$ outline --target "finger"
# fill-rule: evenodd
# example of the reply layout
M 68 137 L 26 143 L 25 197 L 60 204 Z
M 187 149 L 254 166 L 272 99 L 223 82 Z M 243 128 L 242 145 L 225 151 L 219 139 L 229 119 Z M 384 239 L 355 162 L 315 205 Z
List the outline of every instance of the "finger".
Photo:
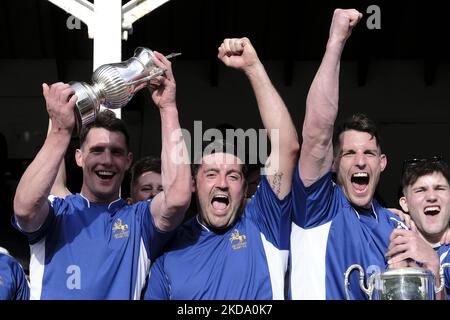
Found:
M 409 258 L 407 253 L 400 253 L 394 256 L 390 259 L 388 260 L 388 264 L 390 265 L 402 262 L 403 261 L 407 262 L 406 260 Z
M 385 255 L 387 256 L 385 257 L 393 257 L 401 253 L 403 253 L 407 252 L 408 248 L 409 248 L 407 244 L 400 244 L 398 245 L 397 245 L 388 250 Z
M 158 52 L 154 51 L 153 50 L 154 55 L 153 56 L 153 61 L 155 65 L 156 66 L 160 68 L 167 69 L 171 64 L 171 62 L 162 54 Z
M 390 242 L 389 249 L 395 246 L 402 245 L 408 243 L 408 239 L 409 238 L 400 236 L 398 237 L 397 237 Z
M 241 44 L 240 39 L 231 39 L 230 42 L 230 47 L 231 51 L 235 54 L 238 53 L 241 48 Z
M 390 269 L 397 268 L 403 268 L 408 267 L 408 262 L 407 260 L 405 261 L 401 261 L 396 263 L 392 263 L 388 265 L 389 270 Z
M 450 229 L 446 229 L 448 230 L 445 232 L 441 238 L 441 239 L 440 243 L 443 244 L 449 244 L 450 242 Z
M 78 98 L 77 95 L 73 94 L 75 95 L 72 95 L 67 104 L 69 106 L 72 108 L 74 107 Z
M 416 262 L 416 261 L 412 259 L 408 259 L 407 262 L 407 267 L 413 267 L 417 268 L 420 267 Z
M 170 63 L 170 60 L 169 60 L 161 53 L 157 51 L 153 51 L 154 55 L 159 61 L 165 65 L 168 63 Z
M 46 99 L 48 97 L 49 91 L 50 90 L 49 86 L 45 83 L 43 83 L 42 86 L 43 91 L 43 95 Z
M 223 42 L 219 47 L 218 50 L 218 58 L 220 59 L 226 55 L 226 52 L 225 47 Z
M 350 26 L 353 27 L 359 22 L 362 17 L 362 14 L 355 10 L 354 10 L 349 13 L 351 13 L 350 18 Z
M 224 39 L 223 46 L 224 44 L 225 55 L 230 56 L 232 51 L 232 49 L 230 47 L 230 40 L 232 39 Z
M 58 82 L 53 84 L 52 84 L 49 86 L 50 90 L 50 94 L 56 95 L 54 94 L 56 94 L 60 91 L 62 86 L 64 86 L 64 83 L 62 82 Z
M 398 237 L 400 236 L 404 236 L 401 234 L 401 230 L 403 229 L 394 229 L 391 234 L 390 237 L 390 241 L 392 241 Z
M 154 51 L 156 59 L 154 59 L 155 65 L 158 67 L 166 70 L 164 73 L 166 78 L 172 81 L 174 80 L 172 69 L 172 63 L 162 54 L 156 51 Z
M 73 88 L 69 86 L 65 88 L 61 91 L 60 99 L 61 97 L 61 102 L 65 104 L 69 101 L 69 98 L 70 96 L 75 94 L 75 92 Z
M 136 86 L 135 87 L 133 90 L 133 92 L 136 92 L 142 89 L 148 85 L 146 84 L 148 83 L 144 82 L 142 83 L 141 83 Z

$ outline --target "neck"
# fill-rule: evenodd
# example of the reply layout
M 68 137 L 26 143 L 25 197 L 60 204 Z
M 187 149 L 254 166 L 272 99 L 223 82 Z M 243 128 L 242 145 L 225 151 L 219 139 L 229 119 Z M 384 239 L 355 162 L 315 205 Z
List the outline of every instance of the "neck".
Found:
M 100 204 L 108 204 L 119 199 L 119 195 L 117 194 L 116 194 L 113 196 L 104 197 L 100 195 L 101 196 L 98 196 L 88 192 L 85 192 L 82 187 L 80 194 L 91 203 Z
M 432 247 L 435 248 L 440 246 L 441 245 L 440 241 L 444 233 L 445 232 L 442 232 L 438 234 L 427 234 L 420 232 L 419 233 L 424 240 Z

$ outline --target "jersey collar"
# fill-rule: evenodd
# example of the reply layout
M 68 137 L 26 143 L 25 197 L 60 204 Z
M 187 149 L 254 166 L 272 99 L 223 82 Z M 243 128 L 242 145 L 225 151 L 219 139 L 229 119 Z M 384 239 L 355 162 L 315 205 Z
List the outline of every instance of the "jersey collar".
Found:
M 108 212 L 113 213 L 114 213 L 121 208 L 127 204 L 126 201 L 120 198 L 117 199 L 113 201 L 108 204 L 99 204 L 102 205 L 107 205 L 107 208 Z M 93 203 L 92 203 L 84 196 L 81 193 L 79 194 L 83 202 L 83 204 L 89 208 L 90 208 Z

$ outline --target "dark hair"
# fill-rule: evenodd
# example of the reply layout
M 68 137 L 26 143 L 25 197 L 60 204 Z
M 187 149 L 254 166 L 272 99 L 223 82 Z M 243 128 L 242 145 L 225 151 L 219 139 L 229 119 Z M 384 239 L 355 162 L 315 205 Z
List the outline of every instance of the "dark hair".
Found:
M 420 159 L 416 159 L 408 160 L 404 161 L 403 170 L 401 181 L 401 188 L 403 193 L 407 187 L 413 185 L 420 177 L 431 174 L 435 173 L 441 173 L 450 185 L 450 170 L 448 164 L 440 157 L 431 157 L 433 158 Z
M 127 128 L 123 120 L 116 118 L 115 113 L 109 109 L 105 109 L 97 114 L 95 120 L 82 128 L 79 138 L 80 138 L 80 145 L 81 147 L 84 143 L 90 130 L 94 128 L 103 128 L 109 131 L 114 132 L 119 132 L 124 135 L 127 149 L 128 151 L 130 148 L 130 140 Z
M 374 121 L 373 121 L 364 114 L 357 113 L 341 122 L 334 128 L 333 139 L 333 148 L 335 157 L 340 147 L 340 136 L 343 132 L 347 131 L 352 130 L 363 132 L 370 134 L 372 138 L 375 138 L 377 146 L 380 146 L 380 138 L 378 132 L 377 127 Z
M 202 163 L 202 158 L 207 155 L 217 153 L 226 153 L 231 154 L 242 161 L 242 173 L 245 180 L 247 180 L 248 174 L 248 167 L 246 163 L 245 159 L 248 155 L 240 155 L 238 149 L 236 141 L 229 143 L 224 140 L 217 139 L 212 142 L 210 141 L 202 141 L 202 152 L 194 155 L 194 160 L 191 166 L 192 174 L 194 178 L 196 177 L 199 169 Z
M 137 180 L 143 173 L 148 172 L 154 172 L 160 174 L 161 174 L 161 159 L 157 157 L 149 156 L 142 158 L 135 162 L 131 169 L 131 184 L 134 185 L 137 181 Z

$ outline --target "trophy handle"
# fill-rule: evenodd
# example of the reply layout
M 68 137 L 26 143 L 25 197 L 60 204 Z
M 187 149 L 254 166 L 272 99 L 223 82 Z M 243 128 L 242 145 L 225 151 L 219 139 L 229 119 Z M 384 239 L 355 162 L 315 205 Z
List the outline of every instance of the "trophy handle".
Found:
M 364 281 L 364 272 L 363 268 L 359 265 L 357 264 L 353 264 L 346 270 L 345 274 L 344 287 L 345 285 L 346 299 L 350 301 L 350 296 L 348 288 L 350 283 L 349 282 L 349 276 L 351 272 L 355 269 L 359 269 L 360 277 L 359 281 L 360 287 L 369 298 L 371 301 L 372 299 L 372 294 L 374 286 L 373 283 L 374 278 L 374 274 L 369 277 L 368 282 L 368 287 L 365 286 Z
M 163 75 L 166 70 L 167 69 L 159 68 L 154 68 L 154 72 L 153 70 L 150 75 L 133 81 L 130 81 L 126 84 L 129 85 L 134 85 L 142 83 L 148 81 L 157 77 Z
M 435 287 L 435 292 L 436 294 L 440 292 L 444 287 L 445 286 L 445 282 L 444 269 L 448 267 L 450 267 L 450 263 L 443 263 L 445 264 L 441 265 L 439 274 L 440 278 L 440 285 L 439 287 Z

